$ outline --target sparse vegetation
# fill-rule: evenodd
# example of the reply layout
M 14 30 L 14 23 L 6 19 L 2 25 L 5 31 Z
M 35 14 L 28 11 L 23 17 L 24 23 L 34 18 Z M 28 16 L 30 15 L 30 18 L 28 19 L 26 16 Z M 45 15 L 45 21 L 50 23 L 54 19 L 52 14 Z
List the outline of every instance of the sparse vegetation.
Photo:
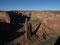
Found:
M 60 11 L 50 11 L 56 14 L 60 14 Z
M 22 45 L 20 43 L 16 43 L 16 45 Z

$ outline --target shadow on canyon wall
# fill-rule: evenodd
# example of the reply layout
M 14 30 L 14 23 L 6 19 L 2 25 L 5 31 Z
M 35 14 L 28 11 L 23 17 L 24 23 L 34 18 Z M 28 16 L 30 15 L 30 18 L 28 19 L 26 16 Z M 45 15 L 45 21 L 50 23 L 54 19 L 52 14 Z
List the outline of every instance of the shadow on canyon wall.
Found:
M 60 45 L 60 36 L 59 36 L 54 45 Z
M 25 16 L 21 16 L 24 14 L 20 13 L 18 14 L 14 12 L 10 11 L 9 11 L 7 12 L 10 18 L 10 23 L 2 22 L 0 22 L 0 45 L 5 45 L 5 43 L 9 42 L 17 38 L 18 37 L 19 37 L 25 33 L 23 32 L 15 32 L 24 26 L 22 25 L 21 24 L 25 23 L 25 18 L 31 19 L 29 18 L 31 17 Z M 19 24 L 19 23 L 20 23 L 20 24 Z
M 39 28 L 41 24 L 41 22 L 36 29 L 32 34 L 33 35 L 35 35 L 39 29 Z

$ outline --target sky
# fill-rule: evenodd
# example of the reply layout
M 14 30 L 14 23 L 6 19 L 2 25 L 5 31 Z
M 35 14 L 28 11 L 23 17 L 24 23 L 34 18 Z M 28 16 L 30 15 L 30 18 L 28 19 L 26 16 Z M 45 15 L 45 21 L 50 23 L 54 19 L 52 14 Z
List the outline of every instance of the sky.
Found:
M 36 10 L 40 11 L 47 10 L 60 10 L 60 0 L 0 0 L 0 10 Z

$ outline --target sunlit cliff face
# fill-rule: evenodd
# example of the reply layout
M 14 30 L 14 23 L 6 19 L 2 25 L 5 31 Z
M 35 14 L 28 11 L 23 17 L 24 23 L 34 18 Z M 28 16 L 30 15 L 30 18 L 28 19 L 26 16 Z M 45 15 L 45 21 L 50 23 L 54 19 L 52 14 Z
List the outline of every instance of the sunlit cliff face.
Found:
M 10 19 L 9 15 L 5 12 L 0 12 L 0 21 L 3 22 L 10 23 Z

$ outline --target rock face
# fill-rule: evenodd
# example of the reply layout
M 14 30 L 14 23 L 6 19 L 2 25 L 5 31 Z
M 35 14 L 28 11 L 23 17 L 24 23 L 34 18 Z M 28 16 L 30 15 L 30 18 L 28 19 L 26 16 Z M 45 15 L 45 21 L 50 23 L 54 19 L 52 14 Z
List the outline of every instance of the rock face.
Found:
M 42 39 L 45 34 L 51 34 L 53 32 L 49 31 L 49 30 L 42 22 L 36 34 L 38 37 Z
M 10 23 L 10 21 L 9 14 L 8 16 L 6 12 L 0 12 L 0 21 L 8 23 Z
M 3 11 L 5 12 L 0 12 L 0 21 L 8 23 L 11 23 L 12 20 L 13 22 L 16 21 L 16 23 L 19 19 L 21 21 L 22 16 L 24 20 L 26 16 L 27 18 L 31 16 L 31 15 L 30 11 Z
M 47 26 L 53 30 L 58 34 L 60 33 L 59 28 L 60 30 L 60 21 L 56 18 L 57 19 L 53 19 L 47 20 Z
M 44 11 L 46 12 L 41 12 L 37 11 L 39 12 L 33 11 L 32 10 L 32 14 L 31 19 L 33 19 L 31 20 L 38 19 L 44 23 L 46 24 L 44 25 L 46 25 L 53 30 L 58 34 L 60 33 L 59 28 L 60 30 L 59 26 L 60 28 L 60 20 L 59 22 L 60 18 L 60 14 L 53 14 L 55 13 Z
M 22 16 L 28 16 L 28 17 L 31 17 L 31 20 L 34 20 L 34 19 L 39 19 L 41 22 L 42 23 L 40 26 L 38 30 L 36 33 L 37 36 L 39 36 L 39 38 L 44 39 L 43 36 L 46 33 L 48 34 L 48 33 L 53 33 L 49 31 L 46 27 L 47 26 L 53 30 L 54 31 L 58 34 L 60 35 L 60 14 L 54 14 L 55 13 L 49 12 L 49 11 L 11 11 L 14 12 L 14 14 L 11 13 L 10 15 L 7 12 L 0 12 L 0 20 L 1 22 L 11 23 L 12 22 L 12 23 L 15 22 L 17 24 L 17 22 L 19 22 L 20 19 L 22 21 L 22 19 L 21 18 L 23 18 L 23 21 L 26 18 L 22 17 Z M 23 39 L 20 40 L 20 38 L 17 39 L 19 43 L 19 39 L 20 41 Z M 14 15 L 13 17 L 12 15 Z M 12 18 L 10 16 L 12 16 Z M 19 28 L 19 25 L 18 28 Z M 15 15 L 15 14 L 17 14 Z M 21 16 L 21 15 L 23 15 Z M 11 21 L 11 20 L 13 20 Z M 44 24 L 46 24 L 44 25 Z M 14 27 L 15 25 L 13 27 Z M 45 26 L 45 25 L 47 25 Z M 6 28 L 7 29 L 7 27 Z M 17 17 L 16 17 L 17 16 Z M 20 17 L 19 17 L 20 16 Z M 20 18 L 21 17 L 21 18 Z M 43 22 L 43 23 L 42 23 Z M 43 23 L 44 23 L 44 24 Z M 8 26 L 8 25 L 7 25 Z M 3 26 L 2 26 L 3 27 Z M 10 27 L 9 27 L 10 28 Z M 36 28 L 36 27 L 35 27 Z M 15 29 L 14 30 L 15 30 Z M 39 43 L 40 43 L 40 42 Z M 22 44 L 23 44 L 23 43 Z
M 49 11 L 12 11 L 15 12 L 16 14 L 19 14 L 22 13 L 22 16 L 28 16 L 28 17 L 31 17 L 31 20 L 34 20 L 34 19 L 39 19 L 40 21 L 44 22 L 47 26 L 50 27 L 51 29 L 56 31 L 58 30 L 59 31 L 60 28 L 60 14 L 54 14 L 55 13 L 49 12 Z M 0 21 L 2 21 L 2 22 L 10 23 L 11 20 L 8 13 L 5 12 L 0 12 Z M 20 20 L 21 20 L 21 19 Z M 60 32 L 59 32 L 60 33 Z

